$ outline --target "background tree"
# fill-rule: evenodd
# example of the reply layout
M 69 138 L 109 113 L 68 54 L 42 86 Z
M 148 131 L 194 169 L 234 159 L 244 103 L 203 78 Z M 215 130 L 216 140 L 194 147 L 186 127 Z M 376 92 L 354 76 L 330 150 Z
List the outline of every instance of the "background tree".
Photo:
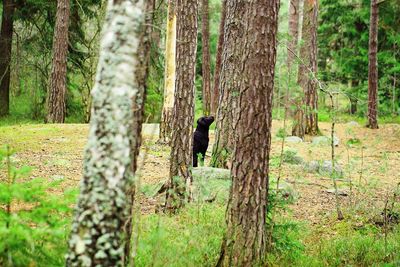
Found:
M 378 63 L 377 59 L 378 47 L 378 17 L 379 13 L 378 2 L 377 0 L 371 0 L 370 16 L 369 51 L 369 61 L 368 84 L 368 122 L 367 127 L 374 129 L 378 129 L 377 112 L 378 114 Z
M 15 4 L 13 0 L 4 0 L 3 2 L 2 15 L 0 35 L 0 117 L 9 114 L 9 102 L 11 63 L 12 41 L 13 32 L 14 14 Z
M 294 128 L 292 129 L 292 133 L 302 138 L 302 133 L 313 135 L 317 135 L 319 131 L 318 126 L 318 96 L 317 85 L 315 81 L 317 73 L 317 49 L 318 5 L 318 0 L 305 0 L 304 3 L 303 22 L 302 27 L 302 38 L 303 42 L 300 49 L 300 57 L 303 62 L 299 64 L 298 79 L 298 83 L 304 91 L 304 98 L 303 102 L 298 101 L 297 106 L 297 110 L 295 118 Z M 298 109 L 304 108 L 304 112 Z
M 195 78 L 196 66 L 197 36 L 197 13 L 198 7 L 197 0 L 177 0 L 176 4 L 177 20 L 177 33 L 176 62 L 176 84 L 173 120 L 173 128 L 171 144 L 170 171 L 170 184 L 171 188 L 168 192 L 166 200 L 166 207 L 169 211 L 182 206 L 185 199 L 185 191 L 190 189 L 190 185 L 192 181 L 192 177 L 190 169 L 192 166 L 192 141 L 194 114 L 194 103 L 195 87 L 194 82 Z
M 202 28 L 202 87 L 203 95 L 202 99 L 203 103 L 203 110 L 204 114 L 208 116 L 211 110 L 211 79 L 210 50 L 209 41 L 210 37 L 209 26 L 209 7 L 208 0 L 201 0 Z
M 67 89 L 66 86 L 67 58 L 68 46 L 68 33 L 70 10 L 70 0 L 58 0 L 57 5 L 56 23 L 54 32 L 53 51 L 53 59 L 48 100 L 48 109 L 47 122 L 54 123 L 64 123 L 66 111 L 65 101 L 65 97 Z
M 289 19 L 289 36 L 287 58 L 287 63 L 289 75 L 291 74 L 291 68 L 292 64 L 295 59 L 295 55 L 293 53 L 297 54 L 298 46 L 299 31 L 300 7 L 300 0 L 290 0 Z
M 276 44 L 279 4 L 278 0 L 253 0 L 251 1 L 243 1 L 227 2 L 227 19 L 234 17 L 241 20 L 243 25 L 226 24 L 226 32 L 229 33 L 234 28 L 239 31 L 237 43 L 242 49 L 235 50 L 234 58 L 241 58 L 240 63 L 236 67 L 242 71 L 241 75 L 233 77 L 239 90 L 240 98 L 238 111 L 240 115 L 235 118 L 235 147 L 231 172 L 233 184 L 230 193 L 227 215 L 227 231 L 223 243 L 218 266 L 254 266 L 262 263 L 265 258 L 266 248 L 266 212 L 268 203 L 269 163 L 269 154 L 271 146 L 272 108 L 272 97 L 274 86 L 274 75 L 276 59 Z
M 134 100 L 139 92 L 138 71 L 143 67 L 137 53 L 139 48 L 139 30 L 144 18 L 144 1 L 133 2 L 126 0 L 119 1 L 109 1 L 107 16 L 104 28 L 96 83 L 92 93 L 93 97 L 93 110 L 88 143 L 84 163 L 84 172 L 82 185 L 74 222 L 72 226 L 67 262 L 67 266 L 85 266 L 89 265 L 118 266 L 124 265 L 124 245 L 126 238 L 123 230 L 128 216 L 129 205 L 127 199 L 127 190 L 132 184 L 133 172 L 132 160 L 135 153 L 133 145 L 137 133 L 134 129 Z
M 146 0 L 144 5 L 145 17 L 144 21 L 139 30 L 139 39 L 138 58 L 139 62 L 135 72 L 135 75 L 137 83 L 138 91 L 133 98 L 133 134 L 134 138 L 132 140 L 132 169 L 133 173 L 137 173 L 137 166 L 138 158 L 142 141 L 142 125 L 144 118 L 144 104 L 146 100 L 147 90 L 147 81 L 149 73 L 150 62 L 151 42 L 156 0 Z M 133 224 L 136 210 L 134 208 L 134 202 L 138 185 L 135 184 L 128 189 L 128 192 L 130 215 L 126 223 L 126 238 L 125 253 L 126 261 L 133 263 L 134 258 L 132 243 L 136 240 L 134 239 Z
M 220 73 L 222 65 L 222 54 L 225 34 L 224 33 L 224 28 L 226 17 L 226 1 L 228 0 L 222 0 L 221 14 L 221 18 L 220 22 L 219 31 L 218 43 L 216 55 L 216 59 L 214 75 L 214 82 L 212 94 L 211 113 L 215 115 L 217 113 L 219 98 L 219 93 Z
M 171 138 L 172 131 L 173 117 L 174 100 L 176 72 L 176 30 L 177 25 L 176 10 L 176 0 L 168 0 L 168 13 L 166 39 L 165 64 L 164 89 L 164 97 L 162 115 L 160 125 L 160 142 L 165 143 L 169 143 Z

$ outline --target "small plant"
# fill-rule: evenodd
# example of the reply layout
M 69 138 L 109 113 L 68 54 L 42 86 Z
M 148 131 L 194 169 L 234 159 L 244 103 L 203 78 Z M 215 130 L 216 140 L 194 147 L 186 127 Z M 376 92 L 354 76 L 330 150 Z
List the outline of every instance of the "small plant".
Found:
M 62 197 L 49 196 L 45 190 L 56 187 L 59 182 L 48 183 L 47 181 L 38 178 L 26 180 L 21 178 L 27 177 L 30 172 L 30 168 L 26 167 L 16 168 L 12 163 L 11 158 L 13 154 L 9 148 L 4 149 L 0 149 L 0 171 L 5 171 L 4 179 L 0 181 L 0 266 L 60 266 L 64 264 L 64 254 L 66 249 L 69 220 L 67 218 L 71 210 L 70 205 L 75 199 L 75 194 L 67 194 Z
M 291 164 L 301 164 L 303 163 L 303 159 L 298 155 L 296 150 L 290 149 L 283 151 L 283 162 Z
M 276 134 L 276 137 L 280 138 L 284 138 L 288 136 L 287 132 L 286 132 L 285 128 L 279 128 Z

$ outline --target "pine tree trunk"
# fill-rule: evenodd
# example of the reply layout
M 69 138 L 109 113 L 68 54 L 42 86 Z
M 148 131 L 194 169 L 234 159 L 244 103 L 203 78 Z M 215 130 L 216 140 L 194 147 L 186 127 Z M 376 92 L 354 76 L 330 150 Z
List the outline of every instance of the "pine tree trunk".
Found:
M 291 69 L 295 56 L 293 53 L 297 54 L 298 41 L 299 35 L 299 18 L 300 0 L 290 0 L 289 19 L 289 37 L 290 39 L 288 43 L 288 47 L 287 64 L 289 72 L 291 71 Z
M 15 5 L 13 0 L 3 0 L 2 18 L 0 36 L 0 117 L 4 116 L 9 114 L 9 101 L 10 91 L 11 55 L 12 47 L 13 25 L 13 17 L 14 13 Z
M 222 245 L 221 254 L 218 266 L 264 266 L 263 261 L 266 255 L 266 213 L 268 202 L 269 165 L 269 153 L 271 148 L 272 98 L 274 86 L 274 72 L 276 60 L 276 42 L 279 4 L 278 0 L 243 0 L 227 2 L 227 18 L 234 17 L 242 24 L 226 24 L 226 32 L 230 32 L 231 28 L 235 28 L 238 38 L 237 42 L 240 49 L 234 51 L 233 58 L 241 58 L 236 67 L 241 70 L 241 76 L 234 77 L 234 81 L 239 91 L 240 98 L 238 115 L 235 120 L 235 148 L 231 173 L 233 183 L 231 189 L 227 215 L 227 231 Z
M 369 43 L 369 63 L 368 86 L 368 122 L 367 127 L 374 129 L 378 129 L 377 113 L 378 107 L 378 64 L 377 60 L 378 44 L 378 18 L 379 14 L 378 1 L 376 0 L 371 0 L 370 30 Z
M 176 22 L 177 24 L 176 15 L 176 0 L 168 0 L 168 11 L 167 32 L 166 41 L 165 64 L 165 73 L 164 96 L 162 116 L 160 126 L 160 137 L 159 142 L 166 144 L 170 143 L 171 139 L 172 131 L 173 115 L 175 87 L 176 73 Z
M 204 115 L 209 116 L 211 109 L 211 78 L 210 53 L 209 40 L 210 36 L 209 27 L 209 9 L 208 0 L 202 0 L 202 78 L 203 82 L 202 86 L 203 98 L 203 109 Z
M 87 147 L 85 155 L 83 181 L 81 185 L 81 191 L 72 228 L 66 266 L 125 266 L 124 259 L 124 250 L 126 239 L 124 229 L 129 213 L 129 203 L 127 193 L 133 182 L 133 163 L 135 146 L 138 142 L 138 131 L 134 129 L 134 101 L 140 93 L 140 80 L 139 78 L 142 61 L 138 55 L 140 26 L 144 18 L 145 1 L 120 0 L 108 2 L 108 10 L 102 37 L 100 54 L 95 85 L 92 91 L 93 101 L 92 117 Z
M 66 84 L 67 64 L 68 42 L 68 31 L 70 12 L 70 0 L 58 0 L 57 5 L 56 23 L 55 25 L 53 43 L 53 58 L 51 75 L 50 80 L 50 85 L 47 104 L 48 108 L 47 123 L 64 123 L 66 114 L 66 105 L 65 101 L 66 97 Z
M 237 67 L 243 59 L 232 56 L 239 53 L 243 48 L 241 42 L 243 38 L 242 32 L 244 32 L 242 18 L 246 11 L 242 7 L 243 4 L 239 5 L 239 9 L 235 15 L 232 11 L 228 14 L 228 5 L 233 5 L 226 1 L 224 9 L 226 13 L 224 19 L 225 23 L 223 29 L 224 34 L 223 43 L 221 67 L 221 71 L 219 75 L 219 85 L 218 90 L 219 94 L 219 98 L 216 122 L 215 141 L 212 152 L 211 165 L 212 167 L 228 168 L 229 163 L 233 150 L 233 144 L 234 120 L 237 109 L 238 93 L 238 83 L 243 72 Z M 226 26 L 231 24 L 231 28 Z
M 222 0 L 221 15 L 221 19 L 219 29 L 219 36 L 217 49 L 216 62 L 214 76 L 214 83 L 212 96 L 211 111 L 212 114 L 215 115 L 217 114 L 218 105 L 219 97 L 219 93 L 220 73 L 222 65 L 222 55 L 224 40 L 224 28 L 226 17 L 226 1 L 228 0 Z
M 170 169 L 170 185 L 171 187 L 166 196 L 166 209 L 172 212 L 183 205 L 192 181 L 192 177 L 190 169 L 192 166 L 192 141 L 194 114 L 195 79 L 196 61 L 197 39 L 197 13 L 198 7 L 197 0 L 177 0 L 176 8 L 177 16 L 177 36 L 176 57 L 176 86 L 175 95 L 173 128 L 171 144 Z
M 304 108 L 304 111 L 297 111 L 296 114 L 304 113 L 304 119 L 298 118 L 294 125 L 300 129 L 292 129 L 293 133 L 297 132 L 299 133 L 304 132 L 305 134 L 316 135 L 319 133 L 318 124 L 318 94 L 317 85 L 315 80 L 317 73 L 317 31 L 318 9 L 318 0 L 304 0 L 304 10 L 302 30 L 302 35 L 303 43 L 300 50 L 300 58 L 302 59 L 304 64 L 299 64 L 298 79 L 298 83 L 303 90 L 304 94 L 303 105 L 298 105 L 298 108 Z M 301 129 L 302 126 L 305 130 Z M 305 123 L 301 123 L 302 120 Z

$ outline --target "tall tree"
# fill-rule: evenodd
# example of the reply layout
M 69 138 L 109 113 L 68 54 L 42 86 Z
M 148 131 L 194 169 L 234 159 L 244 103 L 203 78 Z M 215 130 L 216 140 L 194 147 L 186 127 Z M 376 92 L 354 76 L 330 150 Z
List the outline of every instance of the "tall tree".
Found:
M 12 47 L 13 25 L 14 20 L 13 18 L 14 14 L 15 6 L 14 0 L 3 0 L 2 16 L 0 36 L 0 117 L 9 114 L 9 102 L 10 80 L 10 68 Z
M 136 1 L 124 0 L 115 1 L 109 0 L 106 20 L 103 29 L 103 35 L 95 85 L 92 92 L 93 98 L 92 116 L 88 143 L 85 155 L 83 181 L 81 185 L 81 191 L 72 228 L 67 259 L 67 266 L 124 266 L 124 248 L 126 236 L 123 230 L 128 216 L 129 204 L 127 193 L 132 184 L 134 151 L 138 131 L 135 129 L 134 102 L 140 91 L 140 73 L 142 61 L 139 57 L 140 31 L 144 16 L 145 0 Z
M 176 84 L 173 120 L 173 128 L 171 144 L 170 169 L 170 184 L 171 188 L 168 192 L 166 200 L 166 208 L 172 211 L 184 204 L 186 190 L 190 190 L 190 185 L 192 181 L 192 177 L 190 169 L 192 165 L 192 141 L 194 114 L 195 77 L 196 63 L 197 35 L 197 15 L 198 7 L 197 0 L 177 0 L 176 4 L 177 20 L 177 36 L 176 57 Z
M 319 131 L 318 126 L 318 95 L 317 84 L 315 79 L 317 74 L 317 34 L 318 12 L 318 0 L 305 0 L 304 3 L 303 22 L 302 29 L 302 37 L 303 43 L 300 49 L 300 56 L 304 64 L 299 64 L 298 79 L 298 84 L 302 87 L 304 94 L 304 98 L 303 103 L 299 102 L 298 109 L 300 109 L 304 107 L 305 111 L 297 111 L 298 118 L 294 125 L 300 129 L 293 129 L 291 133 L 303 133 L 313 135 L 317 135 Z M 304 120 L 304 124 L 300 123 Z
M 240 21 L 246 10 L 240 9 L 241 14 L 237 17 L 232 13 L 228 15 L 228 5 L 231 5 L 226 1 L 224 1 L 223 12 L 226 12 L 221 21 L 224 21 L 224 27 L 220 26 L 220 31 L 224 31 L 221 65 L 221 71 L 219 75 L 216 72 L 215 76 L 218 76 L 219 82 L 218 88 L 219 96 L 218 108 L 216 122 L 215 141 L 212 152 L 211 165 L 214 167 L 220 167 L 227 168 L 233 151 L 233 146 L 234 118 L 237 107 L 238 95 L 238 85 L 239 79 L 233 79 L 232 77 L 242 76 L 242 71 L 237 67 L 240 63 L 241 59 L 233 57 L 232 55 L 237 54 L 242 48 L 239 41 L 241 37 L 241 27 L 244 27 Z M 228 27 L 228 25 L 238 25 L 235 27 Z
M 208 116 L 211 111 L 211 79 L 210 50 L 209 41 L 210 37 L 209 24 L 209 5 L 208 0 L 202 0 L 202 32 L 202 78 L 203 84 L 202 82 L 203 104 L 203 110 L 204 114 Z
M 144 115 L 144 105 L 147 94 L 147 80 L 149 73 L 150 61 L 151 41 L 152 27 L 154 19 L 156 0 L 146 0 L 144 5 L 145 15 L 145 19 L 139 30 L 139 46 L 137 56 L 138 61 L 138 66 L 135 71 L 135 75 L 137 83 L 138 91 L 133 98 L 133 135 L 134 137 L 132 141 L 132 170 L 134 174 L 137 170 L 137 163 L 141 145 L 142 143 L 142 126 Z M 132 246 L 132 242 L 136 242 L 135 238 L 135 234 L 133 230 L 133 225 L 136 211 L 134 205 L 135 196 L 137 188 L 135 184 L 128 188 L 128 193 L 130 214 L 125 225 L 126 225 L 126 235 L 125 256 L 127 262 L 133 262 L 134 258 L 134 250 Z
M 378 129 L 377 113 L 378 105 L 378 64 L 377 60 L 378 44 L 378 21 L 379 13 L 378 0 L 371 0 L 370 13 L 370 18 L 369 51 L 369 60 L 368 83 L 368 122 L 367 127 L 374 129 Z
M 160 126 L 160 143 L 169 143 L 171 138 L 172 130 L 173 117 L 174 101 L 175 85 L 176 73 L 176 25 L 177 21 L 176 16 L 176 0 L 168 0 L 168 16 L 166 38 L 165 64 L 164 87 L 164 97 L 162 115 Z
M 222 64 L 222 56 L 224 40 L 224 28 L 226 17 L 226 1 L 228 0 L 222 0 L 221 15 L 221 19 L 219 29 L 219 34 L 217 50 L 216 61 L 215 69 L 214 74 L 214 83 L 213 87 L 211 109 L 211 113 L 215 115 L 217 112 L 218 107 L 219 95 L 220 72 Z
M 66 114 L 66 105 L 65 101 L 66 95 L 67 54 L 68 52 L 68 30 L 70 15 L 70 0 L 58 0 L 57 5 L 56 23 L 55 25 L 53 43 L 53 55 L 52 68 L 50 80 L 50 86 L 48 96 L 48 103 L 47 101 L 48 109 L 47 122 L 52 123 L 64 123 Z
M 227 21 L 235 17 L 237 24 L 226 23 L 226 33 L 236 32 L 238 49 L 231 56 L 238 59 L 236 68 L 241 70 L 241 74 L 231 77 L 235 82 L 232 86 L 237 86 L 239 93 L 239 114 L 235 119 L 235 147 L 231 171 L 232 183 L 227 214 L 227 231 L 222 245 L 221 254 L 218 266 L 258 266 L 265 259 L 266 247 L 266 213 L 268 202 L 269 166 L 269 154 L 271 146 L 272 108 L 272 97 L 274 86 L 274 72 L 276 60 L 276 44 L 279 4 L 279 0 L 241 0 L 227 2 Z
M 299 27 L 300 0 L 290 0 L 289 15 L 289 37 L 287 59 L 287 64 L 290 75 L 292 64 L 298 49 Z

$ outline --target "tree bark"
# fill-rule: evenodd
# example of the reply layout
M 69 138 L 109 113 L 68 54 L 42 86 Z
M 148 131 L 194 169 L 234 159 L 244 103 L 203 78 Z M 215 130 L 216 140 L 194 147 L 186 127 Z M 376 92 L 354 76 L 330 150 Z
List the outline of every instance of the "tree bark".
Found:
M 293 52 L 297 54 L 298 47 L 299 29 L 299 18 L 300 0 L 290 0 L 289 17 L 289 35 L 288 50 L 287 61 L 288 71 L 290 72 L 293 62 L 295 58 L 295 55 L 293 55 Z
M 279 0 L 241 0 L 227 3 L 227 18 L 234 17 L 240 20 L 244 25 L 226 23 L 226 33 L 230 32 L 234 27 L 239 38 L 236 42 L 240 48 L 234 51 L 231 57 L 240 59 L 236 68 L 240 70 L 242 75 L 234 77 L 236 87 L 239 91 L 239 113 L 235 120 L 235 147 L 231 172 L 233 183 L 231 189 L 227 215 L 227 231 L 222 245 L 221 254 L 218 266 L 263 266 L 266 253 L 266 213 L 268 202 L 269 165 L 269 154 L 271 146 L 272 108 L 272 98 L 274 86 L 274 74 L 276 59 L 276 42 L 279 4 Z
M 304 63 L 299 65 L 298 84 L 303 88 L 304 96 L 304 105 L 297 105 L 305 107 L 304 115 L 304 120 L 300 119 L 294 124 L 298 127 L 304 127 L 304 134 L 316 135 L 319 133 L 318 122 L 318 95 L 317 84 L 315 80 L 317 73 L 317 34 L 318 12 L 318 0 L 304 0 L 304 10 L 302 32 L 303 45 L 301 47 L 300 52 L 300 56 Z M 292 132 L 303 132 L 302 128 L 298 130 L 293 129 Z M 304 121 L 304 124 L 301 124 L 300 121 Z M 298 111 L 299 115 L 302 112 Z
M 166 199 L 166 207 L 168 211 L 174 211 L 183 205 L 186 197 L 192 181 L 192 177 L 190 169 L 192 166 L 192 141 L 194 114 L 195 79 L 196 61 L 197 37 L 197 13 L 198 7 L 197 0 L 177 0 L 176 4 L 177 20 L 177 33 L 176 60 L 176 84 L 174 110 L 173 117 L 173 128 L 171 144 L 170 169 L 170 189 L 167 194 Z
M 172 127 L 173 119 L 174 97 L 175 90 L 176 68 L 176 22 L 177 24 L 176 15 L 176 10 L 175 8 L 177 0 L 168 0 L 168 11 L 167 32 L 166 41 L 165 64 L 165 71 L 164 96 L 162 116 L 160 126 L 160 137 L 159 142 L 167 144 L 171 142 Z
M 233 56 L 238 55 L 243 48 L 241 42 L 243 42 L 245 22 L 243 20 L 246 11 L 243 7 L 244 4 L 237 4 L 238 8 L 235 12 L 228 12 L 228 5 L 233 5 L 225 1 L 226 8 L 225 23 L 223 29 L 224 33 L 222 54 L 221 71 L 219 75 L 219 84 L 218 88 L 219 94 L 219 98 L 216 122 L 215 141 L 212 152 L 211 165 L 212 167 L 228 168 L 229 163 L 233 150 L 234 117 L 237 110 L 237 104 L 239 92 L 238 85 L 243 72 L 238 67 L 244 59 Z
M 15 8 L 15 4 L 13 0 L 3 0 L 2 18 L 0 36 L 0 117 L 4 116 L 9 114 L 9 103 L 10 89 L 11 57 L 12 47 L 13 25 L 13 17 Z
M 202 82 L 203 102 L 203 109 L 204 115 L 209 116 L 211 111 L 211 79 L 210 52 L 209 41 L 210 37 L 209 26 L 209 9 L 208 0 L 202 0 L 202 78 L 203 84 Z
M 125 266 L 124 258 L 124 249 L 127 236 L 123 230 L 129 213 L 129 203 L 127 193 L 133 182 L 133 163 L 135 145 L 138 141 L 137 130 L 134 129 L 134 101 L 140 93 L 138 76 L 140 72 L 141 60 L 138 52 L 140 27 L 143 21 L 145 4 L 145 0 L 137 1 L 124 0 L 114 1 L 110 0 L 102 37 L 100 54 L 95 85 L 92 91 L 93 101 L 92 116 L 87 147 L 85 154 L 83 180 L 81 184 L 81 191 L 72 228 L 66 266 Z
M 379 9 L 377 0 L 371 0 L 371 6 L 369 42 L 369 62 L 368 85 L 368 122 L 367 127 L 373 129 L 378 129 L 377 113 L 378 107 L 378 64 L 377 60 L 378 44 L 378 29 Z
M 149 72 L 150 60 L 151 42 L 152 28 L 154 16 L 155 4 L 155 0 L 146 0 L 144 5 L 145 15 L 144 23 L 140 28 L 138 55 L 138 64 L 135 73 L 136 81 L 137 79 L 138 93 L 133 98 L 133 126 L 132 153 L 132 169 L 133 173 L 136 173 L 138 168 L 137 166 L 138 158 L 142 141 L 142 125 L 144 118 L 144 104 L 146 100 L 147 90 L 147 80 Z M 125 256 L 127 262 L 133 262 L 134 258 L 134 248 L 132 248 L 132 242 L 136 242 L 135 234 L 133 230 L 133 223 L 138 223 L 134 220 L 136 211 L 134 204 L 136 190 L 139 185 L 135 184 L 128 189 L 130 215 L 126 223 L 126 236 L 127 238 L 125 248 Z
M 66 114 L 66 105 L 65 101 L 66 89 L 67 60 L 68 48 L 68 32 L 70 12 L 70 0 L 58 0 L 57 5 L 56 23 L 55 25 L 53 43 L 53 55 L 52 68 L 50 80 L 50 85 L 47 104 L 48 108 L 47 123 L 64 123 Z
M 220 73 L 222 65 L 222 57 L 224 41 L 225 31 L 224 33 L 224 28 L 226 17 L 226 4 L 227 0 L 222 0 L 221 15 L 221 17 L 219 29 L 219 36 L 217 49 L 216 62 L 214 74 L 214 83 L 212 96 L 211 111 L 212 114 L 215 115 L 217 114 L 219 98 L 220 92 L 219 94 Z

